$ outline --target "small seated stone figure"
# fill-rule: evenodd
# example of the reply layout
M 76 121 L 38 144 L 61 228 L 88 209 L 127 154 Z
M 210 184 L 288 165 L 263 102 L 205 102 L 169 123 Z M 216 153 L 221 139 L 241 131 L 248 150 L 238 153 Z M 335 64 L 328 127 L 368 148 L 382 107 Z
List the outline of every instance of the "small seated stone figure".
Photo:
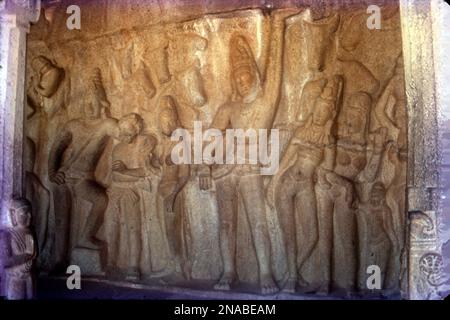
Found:
M 31 206 L 27 199 L 13 199 L 8 204 L 8 208 L 10 216 L 10 226 L 0 230 L 0 251 L 1 255 L 0 260 L 3 279 L 2 282 L 3 286 L 2 290 L 8 300 L 21 300 L 30 299 L 34 298 L 33 280 L 31 272 L 33 266 L 33 262 L 36 257 L 37 253 L 36 247 L 33 235 L 30 229 L 31 217 Z

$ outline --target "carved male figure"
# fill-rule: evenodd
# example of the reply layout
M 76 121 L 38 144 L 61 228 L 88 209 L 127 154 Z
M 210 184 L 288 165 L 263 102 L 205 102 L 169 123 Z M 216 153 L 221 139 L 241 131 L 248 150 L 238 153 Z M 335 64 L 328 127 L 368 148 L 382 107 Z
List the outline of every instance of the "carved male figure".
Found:
M 102 119 L 102 111 L 107 101 L 102 98 L 103 94 L 98 90 L 98 82 L 94 79 L 91 87 L 88 91 L 88 99 L 84 106 L 84 117 L 77 119 L 68 122 L 60 133 L 52 148 L 49 159 L 49 175 L 50 181 L 58 185 L 67 185 L 70 189 L 72 200 L 86 200 L 91 206 L 83 230 L 70 230 L 70 222 L 74 215 L 80 216 L 80 212 L 68 213 L 71 211 L 57 212 L 57 235 L 56 244 L 59 248 L 57 255 L 58 262 L 63 263 L 69 251 L 69 234 L 74 231 L 80 231 L 79 240 L 72 245 L 90 249 L 98 249 L 99 245 L 94 240 L 96 233 L 101 225 L 108 201 L 105 189 L 99 182 L 96 176 L 96 171 L 103 168 L 98 168 L 98 161 L 112 137 L 117 136 L 118 131 L 117 120 L 110 118 Z
M 231 100 L 219 108 L 211 127 L 224 131 L 228 128 L 239 129 L 270 129 L 278 106 L 280 91 L 282 68 L 284 19 L 287 12 L 278 13 L 274 12 L 270 17 L 272 24 L 270 49 L 265 81 L 262 79 L 250 48 L 244 36 L 236 34 L 230 39 L 230 60 L 233 95 Z M 244 212 L 247 216 L 258 263 L 260 287 L 263 294 L 275 293 L 278 289 L 274 282 L 270 265 L 270 241 L 267 227 L 266 214 L 262 177 L 258 165 L 248 164 L 234 167 L 226 166 L 219 166 L 213 173 L 217 187 L 220 222 L 220 238 L 221 252 L 224 265 L 224 273 L 215 288 L 228 291 L 236 276 L 235 264 L 237 197 L 238 193 L 242 198 L 244 205 Z
M 1 255 L 0 264 L 2 273 L 6 278 L 2 280 L 4 286 L 3 291 L 7 299 L 14 300 L 32 299 L 34 296 L 34 286 L 31 271 L 33 266 L 33 262 L 37 254 L 36 246 L 33 235 L 30 229 L 31 217 L 31 205 L 26 199 L 12 199 L 8 205 L 11 227 L 0 231 L 0 249 Z

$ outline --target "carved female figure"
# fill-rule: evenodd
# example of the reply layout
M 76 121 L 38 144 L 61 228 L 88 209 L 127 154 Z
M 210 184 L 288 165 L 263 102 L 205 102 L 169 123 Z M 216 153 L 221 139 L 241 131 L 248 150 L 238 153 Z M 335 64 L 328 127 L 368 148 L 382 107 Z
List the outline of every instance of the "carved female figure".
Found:
M 171 96 L 165 96 L 162 100 L 161 111 L 159 117 L 161 136 L 160 144 L 159 161 L 162 165 L 162 176 L 158 188 L 158 192 L 162 199 L 162 203 L 164 215 L 163 220 L 165 223 L 165 230 L 170 250 L 175 263 L 175 269 L 184 266 L 182 259 L 182 250 L 180 229 L 180 218 L 179 209 L 183 206 L 180 202 L 178 195 L 189 179 L 189 167 L 186 165 L 175 165 L 171 160 L 171 152 L 175 143 L 170 140 L 172 134 L 180 125 L 177 109 L 174 101 Z M 186 270 L 185 275 L 188 275 Z
M 152 157 L 152 152 L 156 144 L 156 138 L 142 134 L 143 126 L 143 120 L 139 115 L 132 113 L 122 117 L 119 121 L 119 143 L 112 150 L 112 180 L 108 190 L 109 199 L 116 214 L 115 221 L 111 223 L 112 229 L 107 235 L 109 247 L 108 256 L 108 267 L 118 266 L 125 269 L 127 279 L 136 280 L 140 279 L 140 262 L 143 248 L 142 239 L 144 235 L 143 228 L 145 223 L 142 219 L 141 189 L 151 191 L 151 182 L 149 178 L 153 173 L 151 165 Z
M 405 213 L 406 199 L 405 190 L 407 171 L 406 173 L 407 155 L 407 128 L 406 124 L 407 118 L 406 97 L 404 89 L 404 81 L 403 58 L 401 54 L 397 59 L 393 75 L 387 85 L 376 104 L 374 110 L 375 118 L 380 125 L 387 128 L 387 135 L 388 143 L 384 153 L 380 170 L 380 176 L 381 180 L 386 187 L 386 202 L 392 212 L 394 227 L 398 236 L 399 243 L 401 249 L 405 244 L 405 235 L 406 217 Z M 391 260 L 395 265 L 394 269 L 395 271 L 391 278 L 394 279 L 399 279 L 400 263 L 400 259 L 394 256 Z M 398 288 L 398 281 L 390 285 Z
M 337 140 L 333 157 L 326 168 L 322 166 L 317 172 L 319 181 L 316 185 L 316 193 L 318 204 L 319 230 L 319 245 L 320 267 L 322 271 L 321 285 L 319 291 L 326 294 L 329 290 L 333 280 L 335 289 L 355 290 L 355 282 L 357 275 L 357 231 L 354 209 L 357 199 L 362 201 L 366 199 L 366 186 L 374 180 L 379 168 L 384 140 L 382 131 L 373 133 L 369 138 L 369 118 L 371 107 L 371 99 L 369 95 L 363 92 L 358 92 L 351 95 L 343 106 L 338 121 Z
M 297 283 L 302 286 L 307 286 L 306 282 L 298 275 L 305 261 L 311 254 L 318 240 L 317 209 L 314 185 L 314 178 L 318 167 L 329 157 L 330 149 L 335 143 L 332 131 L 342 91 L 342 79 L 338 76 L 332 78 L 314 82 L 315 90 L 314 104 L 312 113 L 303 125 L 297 128 L 284 156 L 277 174 L 268 185 L 268 202 L 271 207 L 276 207 L 283 233 L 288 265 L 288 279 L 283 290 L 294 293 Z

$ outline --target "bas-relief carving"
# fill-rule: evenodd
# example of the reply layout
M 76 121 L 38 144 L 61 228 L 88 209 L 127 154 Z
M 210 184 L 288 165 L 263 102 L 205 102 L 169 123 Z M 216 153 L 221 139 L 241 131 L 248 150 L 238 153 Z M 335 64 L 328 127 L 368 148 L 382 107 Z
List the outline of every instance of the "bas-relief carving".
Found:
M 280 291 L 321 293 L 365 291 L 366 268 L 375 263 L 382 269 L 383 290 L 397 293 L 402 265 L 400 257 L 405 242 L 406 114 L 401 49 L 395 41 L 379 52 L 367 54 L 372 46 L 380 48 L 381 38 L 364 32 L 351 39 L 343 38 L 344 30 L 365 17 L 356 13 L 343 11 L 313 18 L 310 12 L 293 8 L 263 13 L 257 10 L 211 15 L 154 29 L 155 33 L 129 29 L 81 42 L 75 39 L 61 42 L 57 53 L 53 43 L 31 42 L 28 94 L 27 145 L 27 196 L 33 203 L 33 212 L 40 250 L 39 265 L 42 271 L 60 272 L 69 263 L 85 264 L 92 274 L 143 282 L 162 278 L 171 285 L 197 285 L 195 280 L 212 280 L 216 290 L 238 289 L 248 282 L 264 295 Z M 204 128 L 227 129 L 281 129 L 283 133 L 279 171 L 273 176 L 261 177 L 258 165 L 175 165 L 169 156 L 175 143 L 169 139 L 173 131 L 180 127 L 192 132 L 194 121 L 202 121 Z M 390 39 L 397 38 L 399 20 L 394 10 L 384 35 Z
M 24 162 L 26 174 L 26 193 L 33 205 L 34 218 L 33 223 L 37 233 L 40 255 L 37 262 L 45 264 L 49 253 L 49 246 L 55 231 L 48 227 L 51 223 L 49 213 L 51 207 L 49 194 L 53 187 L 48 179 L 48 159 L 51 147 L 60 129 L 68 121 L 67 107 L 69 103 L 70 81 L 66 76 L 64 69 L 60 68 L 44 56 L 37 56 L 31 63 L 31 74 L 27 92 L 28 110 L 26 117 L 26 126 L 27 124 Z M 58 201 L 64 201 L 61 197 Z

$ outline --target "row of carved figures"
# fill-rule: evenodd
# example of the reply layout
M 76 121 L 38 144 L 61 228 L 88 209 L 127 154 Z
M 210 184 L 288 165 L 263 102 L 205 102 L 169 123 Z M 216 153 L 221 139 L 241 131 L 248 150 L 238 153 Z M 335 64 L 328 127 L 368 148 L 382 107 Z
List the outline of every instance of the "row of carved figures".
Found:
M 159 101 L 159 136 L 146 132 L 147 124 L 138 113 L 129 113 L 116 120 L 110 114 L 111 105 L 103 85 L 102 72 L 96 68 L 86 83 L 82 102 L 83 116 L 72 120 L 68 117 L 70 84 L 66 71 L 45 57 L 39 56 L 32 59 L 33 79 L 27 96 L 31 108 L 25 157 L 27 196 L 32 204 L 42 270 L 63 271 L 73 259 L 73 251 L 107 253 L 101 268 L 109 275 L 120 273 L 132 282 L 143 278 L 142 259 L 146 246 L 143 239 L 149 231 L 143 218 L 148 210 L 158 211 L 159 223 L 164 235 L 158 242 L 159 248 L 166 246 L 171 261 L 163 274 L 167 276 L 179 271 L 189 279 L 193 265 L 185 262 L 189 253 L 189 231 L 183 218 L 187 205 L 183 198 L 183 190 L 190 181 L 198 181 L 198 189 L 206 192 L 214 187 L 219 219 L 219 230 L 204 230 L 217 234 L 223 271 L 214 289 L 230 290 L 237 281 L 236 252 L 240 244 L 237 234 L 238 215 L 245 215 L 258 267 L 259 286 L 262 294 L 272 294 L 279 291 L 294 292 L 298 289 L 325 294 L 334 289 L 343 289 L 349 292 L 366 289 L 366 268 L 376 264 L 382 271 L 383 290 L 398 290 L 400 275 L 400 257 L 404 241 L 404 211 L 406 139 L 406 117 L 402 57 L 398 58 L 394 73 L 380 96 L 376 96 L 380 83 L 363 64 L 357 61 L 341 61 L 337 56 L 325 59 L 340 18 L 336 15 L 321 21 L 304 23 L 311 37 L 321 28 L 322 45 L 310 46 L 307 57 L 311 75 L 303 88 L 294 121 L 280 127 L 290 135 L 282 151 L 279 169 L 274 176 L 264 177 L 259 174 L 259 165 L 175 165 L 170 157 L 174 143 L 170 138 L 173 131 L 181 127 L 190 130 L 196 118 L 196 105 L 204 105 L 206 98 L 199 85 L 188 88 L 196 76 L 186 83 L 190 106 L 180 104 L 177 95 L 164 95 Z M 258 68 L 246 37 L 240 34 L 232 36 L 229 45 L 230 80 L 233 92 L 228 102 L 218 108 L 210 127 L 224 131 L 228 129 L 271 129 L 277 112 L 282 88 L 285 20 L 294 12 L 281 9 L 270 14 L 271 33 L 267 64 L 263 74 Z M 275 281 L 272 270 L 271 230 L 266 218 L 276 213 L 283 242 L 286 272 L 283 280 Z M 301 275 L 307 263 L 312 264 L 318 280 L 311 283 Z M 51 209 L 54 213 L 54 222 L 49 218 Z M 28 247 L 18 247 L 22 252 L 29 251 Z

